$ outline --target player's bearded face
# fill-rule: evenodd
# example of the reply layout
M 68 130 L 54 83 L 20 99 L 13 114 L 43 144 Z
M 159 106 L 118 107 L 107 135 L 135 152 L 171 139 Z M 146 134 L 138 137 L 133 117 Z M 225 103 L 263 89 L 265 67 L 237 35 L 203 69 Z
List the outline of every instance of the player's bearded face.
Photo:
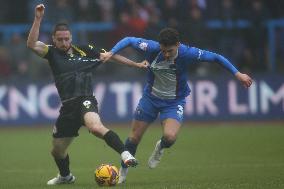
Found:
M 175 44 L 177 45 L 164 46 L 166 45 L 160 44 L 160 48 L 163 55 L 166 60 L 170 60 L 174 58 L 177 54 L 178 46 L 179 48 L 180 43 Z
M 54 45 L 56 45 L 54 46 L 60 50 L 64 51 L 68 51 L 70 49 L 72 40 L 72 36 L 70 32 L 71 31 L 56 31 L 56 33 L 52 36 Z

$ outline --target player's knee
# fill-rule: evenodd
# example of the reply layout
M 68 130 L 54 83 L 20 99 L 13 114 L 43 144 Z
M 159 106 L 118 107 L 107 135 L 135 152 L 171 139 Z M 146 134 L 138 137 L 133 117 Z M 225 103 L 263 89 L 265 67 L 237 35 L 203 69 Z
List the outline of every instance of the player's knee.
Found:
M 94 135 L 98 137 L 102 138 L 109 129 L 106 128 L 103 124 L 99 123 L 95 124 L 93 124 L 89 129 L 90 132 Z
M 97 131 L 101 126 L 102 128 L 102 123 L 100 121 L 96 120 L 92 120 L 92 121 L 85 122 L 86 127 L 90 129 L 89 130 Z
M 54 158 L 59 159 L 63 159 L 65 156 L 65 152 L 61 151 L 57 149 L 52 149 L 51 152 L 51 154 Z
M 94 112 L 89 112 L 85 114 L 84 117 L 84 121 L 85 125 L 89 128 L 90 127 L 96 126 L 101 124 L 101 122 L 100 118 L 98 114 Z
M 94 135 L 98 137 L 102 135 L 101 130 L 100 132 L 100 127 L 96 125 L 92 126 L 94 127 L 89 128 L 89 131 Z
M 102 137 L 105 133 L 106 129 L 107 130 L 103 125 L 100 120 L 100 118 L 98 114 L 91 112 L 90 112 L 85 115 L 85 124 L 86 126 L 92 134 L 98 137 Z

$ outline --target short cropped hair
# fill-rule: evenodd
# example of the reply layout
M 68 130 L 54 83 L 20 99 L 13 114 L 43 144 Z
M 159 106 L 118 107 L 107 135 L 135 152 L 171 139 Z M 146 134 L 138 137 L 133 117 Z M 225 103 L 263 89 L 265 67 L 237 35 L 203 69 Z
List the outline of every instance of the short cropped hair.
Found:
M 172 28 L 165 28 L 161 30 L 158 36 L 158 41 L 161 45 L 168 46 L 176 45 L 180 40 L 179 34 L 178 31 Z
M 66 23 L 58 23 L 54 26 L 53 30 L 52 35 L 56 35 L 54 34 L 58 31 L 70 31 L 71 33 L 71 31 L 68 24 Z

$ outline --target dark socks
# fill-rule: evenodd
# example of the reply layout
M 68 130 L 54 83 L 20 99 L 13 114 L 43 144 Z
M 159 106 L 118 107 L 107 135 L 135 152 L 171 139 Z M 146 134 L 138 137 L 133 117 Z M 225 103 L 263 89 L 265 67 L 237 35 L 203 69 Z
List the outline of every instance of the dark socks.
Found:
M 129 138 L 127 138 L 125 142 L 125 148 L 134 156 L 135 156 L 137 148 L 137 144 L 134 143 L 129 140 Z
M 125 149 L 124 145 L 117 134 L 114 132 L 110 130 L 103 136 L 103 138 L 108 145 L 109 146 L 113 149 L 120 154 L 124 151 L 125 151 Z
M 132 143 L 129 139 L 128 137 L 125 142 L 125 146 L 126 150 L 127 150 L 134 156 L 135 156 L 137 148 L 137 144 Z M 125 162 L 121 161 L 121 165 L 123 168 L 127 168 L 127 166 L 123 163 Z
M 69 156 L 67 153 L 67 156 L 63 159 L 58 159 L 54 158 L 55 161 L 60 173 L 60 175 L 64 177 L 70 174 L 69 165 Z
M 161 141 L 161 148 L 169 148 L 176 142 L 174 141 L 167 141 L 164 136 L 163 138 L 162 136 Z

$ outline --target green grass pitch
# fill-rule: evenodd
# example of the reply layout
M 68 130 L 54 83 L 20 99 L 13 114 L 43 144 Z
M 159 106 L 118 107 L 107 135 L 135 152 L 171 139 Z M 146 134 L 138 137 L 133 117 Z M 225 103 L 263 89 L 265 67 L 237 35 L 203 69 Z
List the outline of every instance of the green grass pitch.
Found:
M 197 126 L 193 123 L 185 123 L 175 144 L 170 150 L 166 150 L 161 162 L 156 169 L 150 170 L 147 166 L 147 160 L 153 149 L 154 145 L 161 135 L 161 127 L 155 126 L 148 129 L 140 145 L 136 156 L 140 163 L 137 168 L 130 168 L 129 175 L 125 184 L 116 186 L 115 188 L 144 189 L 276 189 L 284 188 L 284 124 L 259 123 L 243 124 L 239 128 L 236 123 L 228 123 L 209 125 L 204 124 Z M 80 135 L 70 148 L 71 171 L 77 178 L 76 183 L 71 185 L 51 186 L 46 186 L 46 181 L 57 174 L 57 170 L 50 154 L 52 126 L 41 128 L 0 128 L 0 189 L 42 189 L 49 188 L 88 189 L 99 188 L 94 181 L 94 169 L 102 163 L 111 163 L 119 167 L 119 155 L 113 151 L 101 140 L 91 135 L 84 129 L 80 129 Z M 129 127 L 115 127 L 109 126 L 120 135 L 123 140 L 128 136 Z

